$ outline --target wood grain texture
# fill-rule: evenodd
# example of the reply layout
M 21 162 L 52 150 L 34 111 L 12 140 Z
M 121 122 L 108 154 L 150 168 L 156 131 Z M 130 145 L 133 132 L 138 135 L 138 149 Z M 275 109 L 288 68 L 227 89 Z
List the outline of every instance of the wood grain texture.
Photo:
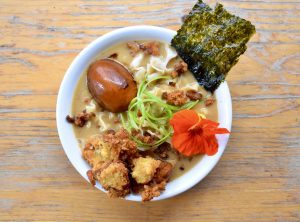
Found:
M 122 0 L 97 1 L 93 0 L 78 1 L 30 0 L 0 0 L 0 122 L 0 221 L 194 221 L 300 221 L 300 42 L 300 0 L 221 0 L 227 9 L 253 22 L 257 28 L 257 34 L 253 37 L 246 53 L 231 71 L 228 78 L 233 100 L 233 126 L 230 141 L 223 157 L 214 170 L 200 183 L 190 190 L 174 198 L 168 200 L 143 204 L 111 199 L 85 182 L 72 166 L 65 155 L 58 139 L 55 120 L 55 104 L 60 83 L 66 70 L 79 51 L 94 39 L 103 34 L 120 27 L 142 24 L 164 26 L 175 30 L 180 27 L 181 21 L 180 17 L 193 5 L 195 1 L 181 0 L 147 0 L 142 1 Z

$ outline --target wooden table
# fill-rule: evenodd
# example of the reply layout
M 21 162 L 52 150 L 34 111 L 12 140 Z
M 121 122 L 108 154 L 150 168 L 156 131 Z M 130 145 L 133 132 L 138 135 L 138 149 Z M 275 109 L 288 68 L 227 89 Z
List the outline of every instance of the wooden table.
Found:
M 233 100 L 233 125 L 232 134 L 226 152 L 214 170 L 200 183 L 190 190 L 172 199 L 144 204 L 109 198 L 103 193 L 90 186 L 74 169 L 64 153 L 57 135 L 55 119 L 55 104 L 60 83 L 68 66 L 80 50 L 97 37 L 114 29 L 131 25 L 145 24 L 161 26 L 177 30 L 181 23 L 181 17 L 195 2 L 182 0 L 158 0 L 136 1 L 128 0 L 86 1 L 0 0 L 0 126 L 0 220 L 7 221 L 161 221 L 280 221 L 300 221 L 300 51 L 300 0 L 221 0 L 227 9 L 253 22 L 257 28 L 257 33 L 251 40 L 247 52 L 230 72 L 228 78 Z

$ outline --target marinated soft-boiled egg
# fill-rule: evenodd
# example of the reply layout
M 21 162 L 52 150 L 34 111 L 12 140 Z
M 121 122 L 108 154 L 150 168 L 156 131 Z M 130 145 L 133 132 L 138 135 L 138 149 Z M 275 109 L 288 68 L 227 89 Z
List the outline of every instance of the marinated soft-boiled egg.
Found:
M 137 91 L 137 86 L 134 80 L 132 75 L 122 64 L 111 59 L 101 59 L 94 62 L 89 68 L 87 74 L 87 82 L 88 88 L 90 92 L 93 97 L 99 104 L 101 106 L 107 110 L 115 113 L 120 112 L 126 111 L 132 99 L 136 97 Z

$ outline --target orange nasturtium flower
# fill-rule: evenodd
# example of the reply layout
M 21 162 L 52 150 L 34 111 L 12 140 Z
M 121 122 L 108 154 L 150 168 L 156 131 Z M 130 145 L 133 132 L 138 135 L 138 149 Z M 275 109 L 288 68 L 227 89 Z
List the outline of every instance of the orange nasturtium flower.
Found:
M 219 123 L 206 119 L 202 118 L 196 111 L 192 110 L 183 110 L 175 113 L 169 123 L 173 126 L 174 132 L 172 139 L 172 143 L 173 147 L 181 153 L 186 156 L 190 156 L 198 154 L 202 154 L 213 155 L 218 152 L 218 144 L 215 134 L 224 134 L 231 133 L 225 128 L 218 128 Z

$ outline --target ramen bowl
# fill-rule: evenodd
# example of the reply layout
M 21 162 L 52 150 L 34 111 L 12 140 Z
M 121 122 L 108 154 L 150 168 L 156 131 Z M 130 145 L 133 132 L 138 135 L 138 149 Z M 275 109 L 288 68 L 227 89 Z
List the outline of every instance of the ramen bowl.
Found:
M 133 26 L 114 30 L 98 38 L 92 42 L 78 54 L 66 72 L 60 87 L 57 100 L 56 113 L 57 128 L 60 140 L 67 157 L 74 167 L 85 180 L 89 181 L 86 172 L 91 168 L 88 164 L 82 157 L 80 146 L 73 130 L 73 126 L 66 121 L 66 116 L 72 112 L 72 105 L 74 93 L 79 80 L 82 74 L 93 61 L 99 53 L 113 45 L 124 42 L 139 40 L 155 40 L 170 43 L 176 32 L 172 30 L 160 27 L 150 26 Z M 198 183 L 207 176 L 210 171 L 216 166 L 224 151 L 230 135 L 225 135 L 217 135 L 218 142 L 219 146 L 218 151 L 215 155 L 211 156 L 204 155 L 194 166 L 179 177 L 167 183 L 165 191 L 159 196 L 152 200 L 160 200 L 172 197 L 181 193 L 189 189 Z M 231 98 L 228 86 L 225 80 L 218 88 L 215 92 L 218 112 L 218 121 L 221 127 L 231 130 L 232 116 L 232 109 Z M 142 201 L 141 195 L 133 194 L 129 194 L 123 199 L 134 201 Z M 106 192 L 98 182 L 95 187 L 104 192 Z

